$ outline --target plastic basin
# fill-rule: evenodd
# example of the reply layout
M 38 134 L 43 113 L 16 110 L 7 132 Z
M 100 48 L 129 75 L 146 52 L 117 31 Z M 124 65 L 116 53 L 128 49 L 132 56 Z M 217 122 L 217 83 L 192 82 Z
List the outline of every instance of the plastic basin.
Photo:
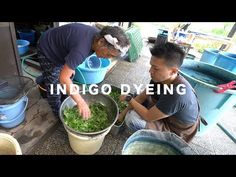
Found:
M 151 130 L 138 130 L 128 138 L 123 147 L 122 151 L 122 155 L 196 155 L 197 153 L 183 140 L 180 137 L 173 133 L 167 132 L 163 132 Z
M 24 54 L 29 50 L 29 46 L 30 42 L 26 40 L 17 40 L 17 46 L 19 54 L 19 55 L 23 55 Z
M 19 144 L 16 139 L 12 136 L 5 133 L 0 133 L 0 155 L 22 155 L 22 152 Z
M 28 97 L 25 96 L 24 99 L 23 104 L 24 102 L 24 109 L 20 111 L 22 112 L 15 117 L 11 119 L 0 120 L 0 126 L 4 127 L 5 128 L 12 128 L 17 126 L 23 122 L 25 117 L 25 113 L 28 103 Z
M 22 97 L 20 100 L 13 104 L 7 105 L 0 105 L 0 121 L 3 120 L 11 120 L 15 118 L 20 114 L 21 114 L 25 107 L 25 103 L 27 102 L 27 97 L 25 96 L 26 97 Z
M 63 101 L 61 105 L 59 113 L 60 117 L 60 119 L 62 122 L 68 134 L 70 145 L 73 150 L 78 154 L 93 154 L 97 152 L 100 148 L 106 135 L 110 132 L 111 128 L 115 123 L 117 121 L 118 115 L 118 107 L 114 100 L 109 97 L 109 96 L 101 94 L 96 95 L 92 95 L 88 93 L 85 95 L 81 94 L 81 95 L 85 100 L 88 104 L 96 103 L 100 103 L 107 107 L 108 107 L 109 123 L 109 125 L 101 131 L 93 132 L 85 133 L 87 132 L 80 132 L 73 129 L 67 125 L 65 124 L 63 110 L 67 107 L 71 108 L 75 106 L 76 104 L 72 98 L 70 96 Z
M 220 50 L 214 49 L 204 49 L 204 51 L 200 59 L 200 61 L 208 63 L 214 65 L 215 62 L 219 54 Z
M 102 63 L 100 59 L 95 55 L 93 55 L 89 56 L 86 60 L 86 66 L 91 69 L 96 69 L 100 68 Z
M 221 67 L 231 72 L 236 73 L 236 54 L 234 53 L 224 52 L 220 52 L 218 56 L 217 60 L 216 60 L 214 65 Z
M 235 105 L 236 99 L 236 90 L 231 89 L 227 90 L 223 93 L 216 93 L 214 90 L 220 89 L 216 85 L 224 84 L 236 79 L 236 74 L 230 72 L 222 68 L 209 64 L 200 61 L 190 60 L 184 60 L 184 62 L 180 69 L 180 74 L 184 76 L 189 82 L 192 86 L 196 92 L 200 105 L 200 116 L 206 120 L 208 124 L 207 127 L 201 123 L 200 130 L 199 134 L 203 134 L 210 130 L 219 120 L 225 113 Z
M 87 67 L 85 62 L 78 66 L 76 70 L 74 80 L 75 80 L 82 84 L 95 84 L 99 83 L 103 81 L 108 70 L 111 64 L 111 61 L 108 59 L 101 58 L 101 67 L 96 69 L 91 69 Z
M 110 128 L 101 134 L 93 136 L 76 134 L 72 132 L 67 129 L 66 130 L 68 134 L 69 142 L 72 149 L 75 153 L 82 155 L 91 155 L 96 153 L 101 147 L 105 137 L 109 132 L 110 130 Z

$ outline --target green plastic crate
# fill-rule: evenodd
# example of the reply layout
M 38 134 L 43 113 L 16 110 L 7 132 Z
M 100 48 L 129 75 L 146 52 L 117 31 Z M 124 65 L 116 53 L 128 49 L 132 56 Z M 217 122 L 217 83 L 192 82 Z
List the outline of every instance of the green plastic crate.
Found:
M 130 62 L 136 61 L 138 59 L 139 55 L 140 54 L 143 47 L 143 43 L 141 33 L 139 29 L 140 28 L 134 27 L 132 27 L 128 29 L 127 28 L 126 33 L 130 40 L 131 47 L 129 49 L 128 53 L 128 57 Z

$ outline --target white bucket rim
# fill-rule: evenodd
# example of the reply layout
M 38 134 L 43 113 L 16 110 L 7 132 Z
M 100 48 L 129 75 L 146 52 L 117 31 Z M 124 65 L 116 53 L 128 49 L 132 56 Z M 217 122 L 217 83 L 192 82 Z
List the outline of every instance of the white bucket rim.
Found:
M 17 140 L 12 136 L 8 134 L 4 133 L 0 133 L 0 138 L 4 138 L 5 139 L 11 143 L 13 144 L 15 151 L 15 155 L 22 155 L 22 152 L 19 144 Z

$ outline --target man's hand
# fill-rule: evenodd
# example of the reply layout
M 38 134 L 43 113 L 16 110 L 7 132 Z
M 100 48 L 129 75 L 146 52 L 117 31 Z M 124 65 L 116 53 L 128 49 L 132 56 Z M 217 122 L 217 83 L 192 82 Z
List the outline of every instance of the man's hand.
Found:
M 77 103 L 77 108 L 79 109 L 79 113 L 81 117 L 82 115 L 82 118 L 86 120 L 90 118 L 91 114 L 90 110 L 86 102 L 84 101 L 79 101 L 81 102 Z
M 119 124 L 124 121 L 125 115 L 126 117 L 126 111 L 125 113 L 124 111 L 120 113 L 117 120 L 116 124 Z
M 120 95 L 119 99 L 121 100 L 119 101 L 125 101 L 125 99 L 127 95 Z
M 60 75 L 60 83 L 62 84 L 66 84 L 66 91 L 68 95 L 70 95 L 77 104 L 77 106 L 79 110 L 80 115 L 86 120 L 91 116 L 91 113 L 89 108 L 87 104 L 84 100 L 80 95 L 79 93 L 75 94 L 71 94 L 70 91 L 70 85 L 74 83 L 72 82 L 71 78 L 75 73 L 75 71 L 70 68 L 67 64 L 65 64 L 62 69 Z M 73 89 L 75 89 L 74 87 Z

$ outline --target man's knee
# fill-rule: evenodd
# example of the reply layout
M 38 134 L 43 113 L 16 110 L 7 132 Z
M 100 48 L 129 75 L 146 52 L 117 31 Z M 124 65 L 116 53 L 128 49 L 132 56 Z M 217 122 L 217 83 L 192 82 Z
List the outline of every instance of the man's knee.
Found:
M 141 118 L 136 112 L 132 110 L 133 111 L 129 111 L 126 115 L 125 120 L 126 125 L 132 130 L 135 131 L 142 129 L 144 129 L 146 124 L 146 121 L 142 120 Z
M 128 111 L 125 118 L 125 122 L 127 126 L 131 124 L 134 124 L 136 118 L 137 117 L 133 116 L 133 112 L 135 111 L 131 110 L 133 111 Z

